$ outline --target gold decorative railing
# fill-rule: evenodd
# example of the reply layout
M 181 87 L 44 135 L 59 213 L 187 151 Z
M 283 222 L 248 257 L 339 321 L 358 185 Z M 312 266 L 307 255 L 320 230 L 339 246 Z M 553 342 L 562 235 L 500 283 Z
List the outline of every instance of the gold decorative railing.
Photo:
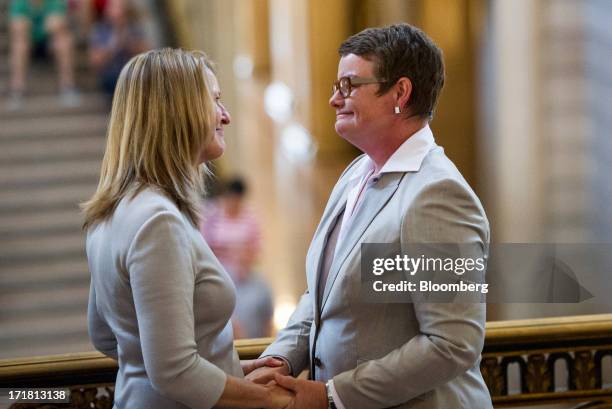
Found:
M 603 387 L 604 364 L 612 373 L 612 314 L 492 322 L 488 323 L 481 365 L 481 372 L 487 384 L 496 406 L 518 406 L 562 402 L 612 402 L 612 389 Z M 518 365 L 520 393 L 509 394 L 509 367 L 512 363 Z M 560 360 L 566 364 L 563 376 L 568 382 L 561 388 L 556 391 L 555 372 L 555 364 Z M 610 356 L 606 363 L 605 356 Z
M 612 370 L 612 314 L 597 315 L 493 322 L 488 323 L 481 367 L 481 371 L 491 393 L 495 406 L 517 406 L 566 402 L 600 402 L 612 408 L 612 389 L 603 389 L 604 364 Z M 0 388 L 70 387 L 73 408 L 85 408 L 93 402 L 97 408 L 112 408 L 112 389 L 117 368 L 116 362 L 96 352 L 88 352 L 53 356 L 0 360 Z M 235 343 L 241 359 L 256 358 L 272 340 L 271 338 L 239 340 Z M 559 390 L 555 390 L 555 362 L 564 361 L 567 385 Z M 509 369 L 513 363 L 518 366 L 519 390 L 515 393 L 509 389 Z M 20 408 L 34 408 L 43 406 L 20 406 Z

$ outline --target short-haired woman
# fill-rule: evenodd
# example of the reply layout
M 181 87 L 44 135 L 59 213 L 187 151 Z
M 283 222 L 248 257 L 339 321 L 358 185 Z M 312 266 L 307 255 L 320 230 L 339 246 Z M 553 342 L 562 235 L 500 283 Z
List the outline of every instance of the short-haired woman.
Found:
M 92 278 L 88 313 L 90 336 L 95 347 L 106 355 L 118 360 L 119 366 L 115 389 L 115 407 L 148 409 L 232 407 L 241 408 L 283 408 L 291 399 L 289 392 L 273 384 L 262 386 L 243 380 L 244 374 L 259 366 L 281 364 L 273 359 L 246 362 L 241 366 L 234 348 L 230 319 L 235 303 L 234 288 L 230 279 L 197 230 L 200 190 L 203 185 L 200 168 L 202 163 L 219 157 L 224 152 L 223 126 L 229 124 L 231 117 L 220 101 L 219 87 L 211 64 L 203 53 L 171 49 L 148 51 L 131 59 L 121 72 L 114 97 L 99 185 L 92 198 L 84 204 L 88 262 Z

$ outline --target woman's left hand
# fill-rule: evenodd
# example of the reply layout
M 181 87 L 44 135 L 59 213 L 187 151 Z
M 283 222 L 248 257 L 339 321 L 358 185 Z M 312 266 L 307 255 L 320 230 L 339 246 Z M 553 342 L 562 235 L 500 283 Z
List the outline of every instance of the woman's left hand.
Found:
M 264 366 L 269 367 L 279 367 L 284 365 L 284 362 L 282 360 L 268 356 L 270 357 L 265 357 L 257 359 L 251 360 L 242 360 L 240 361 L 243 372 L 245 376 L 254 370 Z

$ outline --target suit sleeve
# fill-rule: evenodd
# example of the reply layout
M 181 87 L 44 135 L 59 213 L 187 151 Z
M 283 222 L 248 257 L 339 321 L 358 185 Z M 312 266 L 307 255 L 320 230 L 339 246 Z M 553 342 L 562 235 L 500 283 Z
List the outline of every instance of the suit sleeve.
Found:
M 167 211 L 157 213 L 144 223 L 136 235 L 127 253 L 126 264 L 133 295 L 144 365 L 153 388 L 162 395 L 180 402 L 189 407 L 210 408 L 218 401 L 225 387 L 226 375 L 223 371 L 198 354 L 195 336 L 193 303 L 195 279 L 193 263 L 192 244 L 185 223 L 176 215 Z
M 116 337 L 108 325 L 100 316 L 97 310 L 96 295 L 93 277 L 90 288 L 88 311 L 88 332 L 93 345 L 99 351 L 105 355 L 118 361 L 117 342 Z
M 484 342 L 485 316 L 486 305 L 482 303 L 437 303 L 416 301 L 411 304 L 406 304 L 406 308 L 413 308 L 418 322 L 419 333 L 403 345 L 379 359 L 369 361 L 334 377 L 334 386 L 344 405 L 354 409 L 395 406 L 428 392 L 464 373 L 478 363 Z M 476 249 L 474 256 L 486 257 L 488 252 L 489 229 L 487 220 L 477 198 L 462 184 L 453 180 L 442 180 L 431 184 L 420 192 L 402 220 L 401 241 L 403 249 L 408 242 L 433 243 L 467 243 Z
M 303 370 L 307 368 L 309 363 L 309 341 L 310 333 L 314 317 L 314 312 L 311 294 L 307 290 L 302 296 L 286 327 L 279 332 L 274 342 L 263 352 L 262 356 L 276 356 L 286 359 L 290 365 L 292 374 L 296 377 Z

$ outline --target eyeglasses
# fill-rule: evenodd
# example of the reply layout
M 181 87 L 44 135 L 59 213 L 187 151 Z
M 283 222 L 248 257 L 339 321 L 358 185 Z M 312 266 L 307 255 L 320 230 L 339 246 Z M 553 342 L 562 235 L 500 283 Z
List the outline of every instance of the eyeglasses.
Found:
M 352 91 L 352 89 L 362 85 L 371 84 L 379 84 L 387 82 L 386 80 L 380 80 L 376 78 L 372 77 L 367 78 L 357 77 L 350 77 L 346 76 L 348 77 L 343 77 L 333 82 L 332 89 L 332 95 L 338 91 L 343 98 L 348 98 Z

